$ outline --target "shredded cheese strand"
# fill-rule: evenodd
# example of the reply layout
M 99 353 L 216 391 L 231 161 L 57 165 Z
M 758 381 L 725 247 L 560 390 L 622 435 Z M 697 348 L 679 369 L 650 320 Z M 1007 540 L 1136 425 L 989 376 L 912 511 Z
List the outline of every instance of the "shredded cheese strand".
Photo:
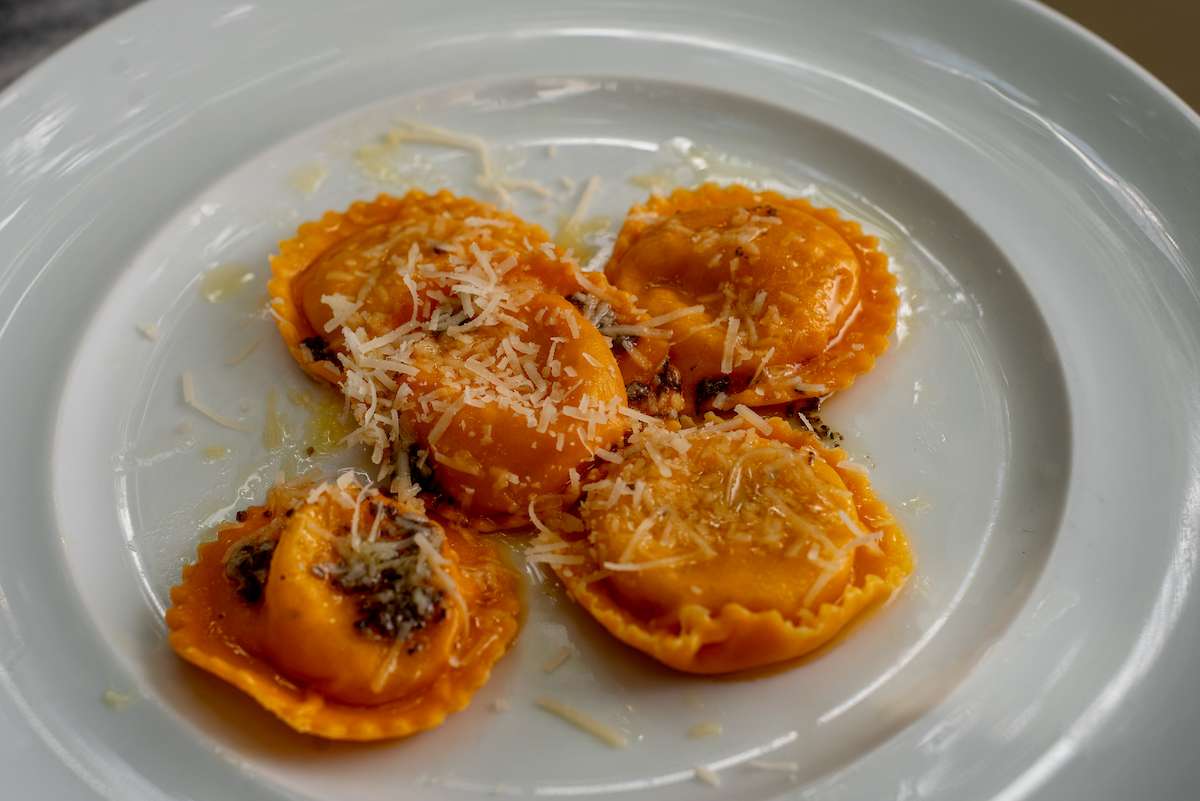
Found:
M 181 376 L 181 387 L 184 402 L 196 411 L 219 425 L 232 430 L 242 432 L 248 432 L 252 430 L 249 426 L 231 418 L 225 416 L 217 412 L 203 403 L 196 397 L 193 377 L 191 371 L 184 371 Z
M 613 748 L 626 748 L 629 740 L 619 730 L 598 721 L 576 708 L 551 698 L 543 696 L 535 699 L 535 703 L 543 709 L 561 718 L 581 730 L 593 736 Z

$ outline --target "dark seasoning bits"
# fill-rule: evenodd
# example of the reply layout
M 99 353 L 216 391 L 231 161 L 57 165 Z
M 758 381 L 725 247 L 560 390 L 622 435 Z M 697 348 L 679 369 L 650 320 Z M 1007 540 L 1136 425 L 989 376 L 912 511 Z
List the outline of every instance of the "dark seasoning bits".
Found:
M 410 480 L 414 483 L 424 492 L 434 496 L 441 496 L 442 492 L 437 484 L 435 474 L 429 458 L 429 450 L 421 448 L 415 441 L 407 448 L 407 456 L 410 476 Z
M 655 379 L 657 385 L 656 388 L 659 393 L 666 391 L 679 391 L 682 387 L 682 376 L 679 370 L 667 359 L 663 364 Z
M 311 336 L 301 341 L 300 345 L 309 352 L 314 362 L 325 361 L 336 362 L 335 354 L 331 351 L 329 343 L 322 336 Z
M 381 515 L 377 539 L 352 546 L 348 528 L 337 537 L 338 560 L 312 567 L 313 575 L 328 581 L 340 591 L 356 598 L 359 615 L 355 625 L 360 632 L 378 639 L 405 642 L 415 632 L 444 619 L 443 593 L 433 586 L 431 568 L 414 537 L 422 534 L 434 549 L 440 551 L 444 538 L 443 531 L 424 516 L 398 510 L 389 504 L 376 505 L 375 513 Z M 269 530 L 248 535 L 231 545 L 225 556 L 225 574 L 240 598 L 251 605 L 262 602 L 277 542 L 277 524 Z M 245 510 L 236 513 L 237 522 L 245 522 L 249 516 Z M 263 517 L 268 520 L 276 516 L 269 510 L 264 510 Z M 288 508 L 282 517 L 291 518 L 296 510 Z M 407 652 L 414 653 L 420 645 L 412 645 Z
M 698 382 L 696 388 L 696 406 L 700 408 L 721 393 L 727 392 L 730 386 L 730 379 L 727 375 L 702 379 Z
M 629 402 L 634 404 L 643 402 L 649 398 L 651 391 L 650 387 L 646 383 L 638 381 L 630 381 L 626 386 L 626 392 Z
M 682 386 L 682 377 L 679 370 L 669 360 L 665 360 L 651 382 L 633 381 L 626 384 L 626 393 L 629 403 L 644 412 L 667 418 L 675 418 L 683 405 L 683 399 L 680 390 Z
M 614 351 L 619 348 L 626 351 L 632 350 L 639 344 L 639 338 L 634 335 L 629 335 L 623 334 L 612 337 L 612 347 Z
M 364 541 L 356 548 L 352 546 L 348 536 L 338 538 L 339 560 L 313 567 L 314 575 L 326 579 L 342 592 L 355 597 L 359 613 L 356 627 L 365 634 L 379 639 L 404 642 L 429 624 L 440 622 L 446 615 L 442 592 L 434 587 L 431 567 L 414 538 L 422 534 L 437 551 L 445 538 L 440 528 L 422 516 L 397 510 L 390 505 L 380 504 L 375 512 L 382 516 L 376 541 Z M 409 653 L 415 652 L 419 645 L 409 647 Z
M 247 603 L 256 604 L 262 599 L 272 559 L 277 542 L 273 535 L 260 533 L 248 536 L 234 543 L 227 552 L 225 558 L 225 575 L 234 584 L 236 593 Z M 244 521 L 246 512 L 238 512 L 238 521 Z
M 844 440 L 844 436 L 839 432 L 829 427 L 820 417 L 820 408 L 824 398 L 814 397 L 797 401 L 790 405 L 788 409 L 789 416 L 793 419 L 793 424 L 808 430 L 810 426 L 813 432 L 824 441 L 834 446 L 840 446 Z M 803 414 L 803 420 L 799 416 Z M 807 426 L 803 421 L 807 421 Z
M 573 305 L 603 334 L 607 335 L 606 330 L 618 322 L 615 313 L 608 303 L 588 293 L 578 292 L 571 295 L 566 299 Z M 640 339 L 636 335 L 620 334 L 611 337 L 613 351 L 623 350 L 628 351 L 636 347 Z
M 616 315 L 609 304 L 588 293 L 578 292 L 571 295 L 566 299 L 574 306 L 598 329 L 603 329 L 612 325 L 616 322 Z

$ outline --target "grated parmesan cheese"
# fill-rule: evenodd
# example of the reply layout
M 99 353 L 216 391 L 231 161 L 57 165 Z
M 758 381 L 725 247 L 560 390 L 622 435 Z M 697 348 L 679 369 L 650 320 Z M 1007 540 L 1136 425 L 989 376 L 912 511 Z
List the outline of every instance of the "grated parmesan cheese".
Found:
M 721 365 L 721 371 L 724 375 L 732 372 L 733 366 L 734 351 L 737 343 L 740 318 L 732 315 L 728 320 L 726 335 L 724 341 L 724 347 Z
M 671 556 L 645 562 L 635 563 L 603 562 L 603 568 L 615 572 L 638 572 L 676 566 L 688 562 L 694 558 L 690 555 L 680 555 L 678 556 Z
M 102 699 L 105 705 L 114 710 L 119 711 L 127 707 L 133 701 L 132 696 L 126 693 L 122 693 L 108 687 L 102 695 Z
M 817 395 L 824 394 L 827 390 L 826 384 L 806 383 L 799 379 L 797 379 L 791 382 L 792 388 L 800 392 Z
M 627 737 L 618 730 L 594 719 L 578 709 L 551 698 L 542 696 L 536 699 L 535 703 L 543 709 L 561 718 L 581 730 L 595 737 L 607 745 L 614 748 L 625 748 L 629 745 Z
M 689 738 L 696 739 L 721 735 L 723 731 L 723 727 L 719 722 L 707 721 L 695 724 L 688 729 L 687 735 Z
M 753 426 L 765 435 L 770 436 L 772 432 L 772 429 L 765 419 L 755 412 L 743 404 L 737 404 L 734 408 L 735 413 Z
M 476 177 L 476 183 L 483 188 L 493 191 L 505 206 L 512 206 L 511 191 L 522 190 L 546 197 L 553 195 L 549 189 L 534 180 L 514 178 L 502 174 L 497 168 L 489 145 L 482 137 L 456 132 L 448 129 L 405 121 L 388 133 L 388 142 L 393 145 L 407 142 L 437 145 L 462 149 L 474 154 L 478 161 L 480 170 Z
M 774 354 L 776 349 L 773 345 L 765 352 L 761 358 L 758 366 L 750 381 L 750 387 L 758 383 L 767 367 L 771 358 Z
M 626 407 L 623 407 L 618 410 L 620 414 L 628 417 L 636 421 L 651 425 L 657 425 L 661 423 L 658 419 L 634 409 Z
M 204 461 L 210 463 L 222 460 L 228 457 L 231 452 L 228 447 L 220 446 L 210 446 L 203 449 L 201 454 Z
M 655 328 L 693 314 L 700 313 L 705 311 L 705 307 L 699 304 L 679 309 L 650 318 L 641 324 L 648 328 Z
M 563 646 L 542 665 L 543 672 L 549 674 L 554 672 L 570 659 L 572 654 L 571 650 L 568 646 Z
M 247 432 L 251 430 L 249 426 L 238 421 L 220 414 L 203 403 L 196 397 L 193 377 L 190 371 L 184 371 L 181 376 L 181 386 L 184 403 L 196 411 L 221 426 L 240 432 Z
M 767 296 L 766 290 L 759 290 L 755 295 L 753 299 L 749 310 L 751 317 L 756 318 L 762 313 Z
M 559 228 L 556 238 L 560 245 L 577 231 L 587 212 L 594 196 L 598 192 L 601 181 L 599 175 L 593 175 L 587 180 L 574 209 Z
M 445 410 L 429 434 L 428 441 L 430 446 L 433 447 L 452 422 L 454 418 L 462 408 L 466 405 L 469 398 L 469 393 L 465 392 L 454 403 Z
M 651 527 L 657 522 L 659 515 L 652 515 L 647 517 L 638 525 L 619 558 L 618 563 L 623 565 L 630 563 L 630 560 L 637 552 L 642 543 L 649 537 Z

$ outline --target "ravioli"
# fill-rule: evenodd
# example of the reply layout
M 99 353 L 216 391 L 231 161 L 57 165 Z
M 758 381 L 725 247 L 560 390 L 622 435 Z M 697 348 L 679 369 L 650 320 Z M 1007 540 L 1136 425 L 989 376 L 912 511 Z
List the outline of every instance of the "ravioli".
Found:
M 597 277 L 601 290 L 581 272 L 576 262 L 556 248 L 545 230 L 495 206 L 442 190 L 432 195 L 414 189 L 401 198 L 381 193 L 374 201 L 359 201 L 344 212 L 329 211 L 319 220 L 301 225 L 295 237 L 280 243 L 279 253 L 271 259 L 272 277 L 267 286 L 279 331 L 297 363 L 313 376 L 336 384 L 342 379 L 338 354 L 344 352 L 343 329 L 362 330 L 367 338 L 384 335 L 411 321 L 426 322 L 432 319 L 448 327 L 456 313 L 472 314 L 471 299 L 487 304 L 491 284 L 525 284 L 566 297 L 593 289 L 625 315 L 630 307 L 629 299 Z
M 851 619 L 901 586 L 913 565 L 903 532 L 858 470 L 847 463 L 843 452 L 824 448 L 816 437 L 776 419 L 764 420 L 745 409 L 750 422 L 716 420 L 694 427 L 650 425 L 634 436 L 620 463 L 600 468 L 584 483 L 577 524 L 550 535 L 551 563 L 572 597 L 616 637 L 677 670 L 695 673 L 723 673 L 771 664 L 807 654 L 833 638 Z
M 280 243 L 280 253 L 272 258 L 272 276 L 268 288 L 280 332 L 297 362 L 314 376 L 336 383 L 340 378 L 336 356 L 341 350 L 342 328 L 361 328 L 367 337 L 383 335 L 414 318 L 434 313 L 441 295 L 452 295 L 453 281 L 446 275 L 482 259 L 496 281 L 540 280 L 550 287 L 570 290 L 570 264 L 559 259 L 545 231 L 515 216 L 470 198 L 459 197 L 445 190 L 430 195 L 415 189 L 401 198 L 383 194 L 370 202 L 355 202 L 345 213 L 327 212 L 321 220 L 302 224 L 295 237 Z
M 339 384 L 359 425 L 349 441 L 369 446 L 381 482 L 415 476 L 453 501 L 464 514 L 492 516 L 500 526 L 520 524 L 530 498 L 559 490 L 600 451 L 618 445 L 627 429 L 625 375 L 663 369 L 667 346 L 662 338 L 629 336 L 621 331 L 646 317 L 627 294 L 609 285 L 602 275 L 586 276 L 550 243 L 544 231 L 494 207 L 444 191 L 431 196 L 415 190 L 399 200 L 386 195 L 304 225 L 273 261 L 270 289 L 279 327 L 295 358 L 311 375 Z
M 608 340 L 624 381 L 628 404 L 644 412 L 664 417 L 675 417 L 684 407 L 680 371 L 670 362 L 670 342 L 668 332 L 646 326 L 651 316 L 639 306 L 634 296 L 611 285 L 603 274 L 587 273 L 579 276 L 581 289 L 567 297 Z
M 407 390 L 399 404 L 424 452 L 425 466 L 432 470 L 437 489 L 456 500 L 464 512 L 487 515 L 523 513 L 533 497 L 562 490 L 572 470 L 592 461 L 596 451 L 620 445 L 629 421 L 619 412 L 626 402 L 622 375 L 604 338 L 567 299 L 548 293 L 536 293 L 521 301 L 526 329 L 505 325 L 487 327 L 464 338 L 428 337 L 418 340 L 406 360 L 418 368 L 417 374 L 406 379 Z
M 419 501 L 399 501 L 342 479 L 306 492 L 276 488 L 265 506 L 251 508 L 198 549 L 198 560 L 184 569 L 182 582 L 172 590 L 167 619 L 171 647 L 184 659 L 238 687 L 297 731 L 336 740 L 371 740 L 403 736 L 439 725 L 449 714 L 464 708 L 516 636 L 520 608 L 516 577 L 491 545 L 468 531 L 427 518 Z
M 679 189 L 667 197 L 655 196 L 630 210 L 605 273 L 614 286 L 634 295 L 651 316 L 647 324 L 668 330 L 671 338 L 671 360 L 681 372 L 687 409 L 732 409 L 738 402 L 754 408 L 821 396 L 846 388 L 886 349 L 898 305 L 895 280 L 874 238 L 863 234 L 858 223 L 844 220 L 832 209 L 818 209 L 806 201 L 741 186 L 704 185 L 696 189 Z

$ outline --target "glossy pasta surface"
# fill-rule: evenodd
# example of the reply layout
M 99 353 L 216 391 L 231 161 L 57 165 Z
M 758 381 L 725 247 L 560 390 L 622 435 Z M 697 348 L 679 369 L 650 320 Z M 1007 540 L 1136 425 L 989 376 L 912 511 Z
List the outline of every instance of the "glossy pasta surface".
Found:
M 845 465 L 845 455 L 778 420 L 764 422 L 769 434 L 750 426 L 729 430 L 717 422 L 693 428 L 644 430 L 635 438 L 622 463 L 593 473 L 580 507 L 582 532 L 561 534 L 568 544 L 563 552 L 583 559 L 555 567 L 571 595 L 616 637 L 679 670 L 701 673 L 729 672 L 795 658 L 824 644 L 865 608 L 899 588 L 912 567 L 905 536 L 860 472 Z
M 650 316 L 670 332 L 670 358 L 681 372 L 686 409 L 731 409 L 737 402 L 756 407 L 829 394 L 849 386 L 885 350 L 898 305 L 894 279 L 874 239 L 830 209 L 818 209 L 806 201 L 744 187 L 707 185 L 679 190 L 666 197 L 655 196 L 630 210 L 605 273 L 614 286 L 635 296 Z
M 376 495 L 366 498 L 355 485 L 329 485 L 317 498 L 275 490 L 265 506 L 251 508 L 198 549 L 197 561 L 185 568 L 167 615 L 171 647 L 183 658 L 238 687 L 297 731 L 332 739 L 365 740 L 399 737 L 439 725 L 447 715 L 464 708 L 516 635 L 520 607 L 515 577 L 492 546 L 472 533 L 425 518 L 421 506 Z

